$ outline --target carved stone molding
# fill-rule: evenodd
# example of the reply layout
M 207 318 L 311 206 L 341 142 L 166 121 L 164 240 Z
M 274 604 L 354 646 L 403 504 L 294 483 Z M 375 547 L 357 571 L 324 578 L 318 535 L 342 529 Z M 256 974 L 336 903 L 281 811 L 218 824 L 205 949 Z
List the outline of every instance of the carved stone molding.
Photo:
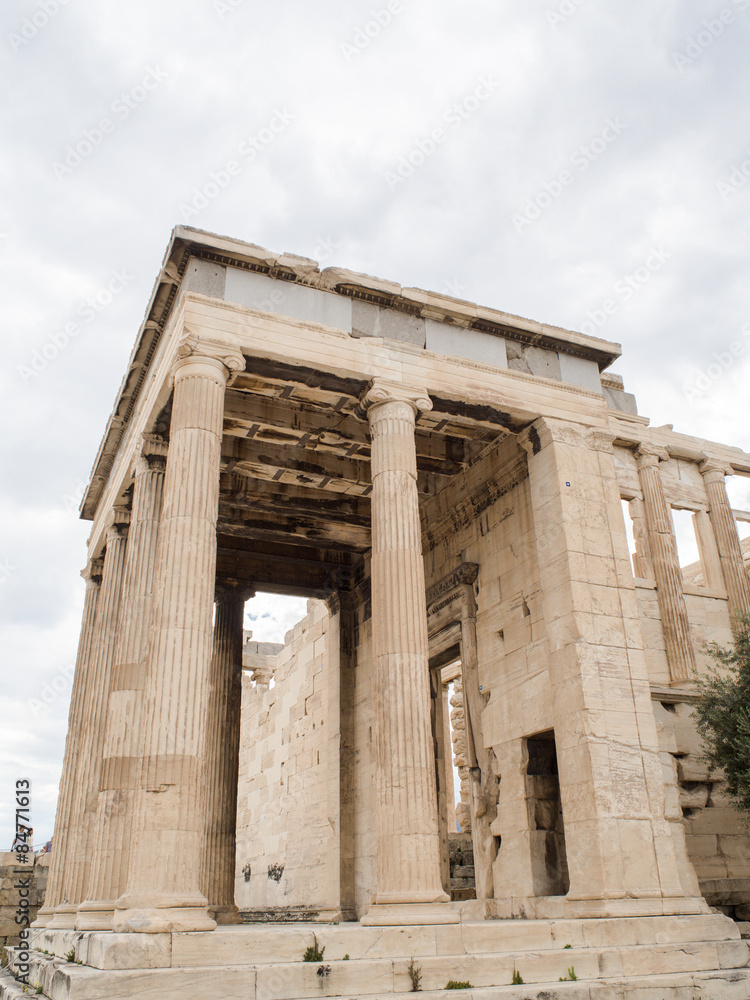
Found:
M 537 455 L 543 448 L 552 443 L 576 447 L 580 447 L 595 451 L 611 452 L 615 435 L 609 430 L 552 418 L 543 417 L 538 419 L 521 431 L 518 436 L 518 443 L 530 457 Z
M 428 589 L 426 595 L 428 610 L 430 610 L 437 600 L 455 590 L 462 584 L 472 585 L 477 578 L 479 570 L 479 564 L 465 562 Z
M 528 478 L 527 456 L 522 452 L 515 461 L 506 466 L 502 473 L 494 478 L 488 479 L 466 499 L 456 504 L 439 519 L 423 527 L 423 540 L 426 551 L 433 548 L 444 539 L 472 522 L 499 499 Z

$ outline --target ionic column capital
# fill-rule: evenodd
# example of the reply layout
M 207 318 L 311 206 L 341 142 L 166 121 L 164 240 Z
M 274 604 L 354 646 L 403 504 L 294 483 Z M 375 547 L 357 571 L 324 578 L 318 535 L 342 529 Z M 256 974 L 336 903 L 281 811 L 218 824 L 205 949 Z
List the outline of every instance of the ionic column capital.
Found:
M 385 404 L 405 404 L 411 409 L 414 419 L 421 412 L 428 412 L 434 407 L 426 390 L 422 388 L 413 387 L 378 377 L 375 377 L 361 399 L 362 406 L 366 410 L 371 421 Z
M 81 572 L 81 576 L 86 583 L 87 587 L 90 586 L 98 587 L 101 583 L 103 570 L 103 560 L 100 556 L 91 560 Z
M 252 669 L 251 680 L 259 685 L 268 687 L 274 675 L 274 671 L 272 667 L 264 666 L 262 667 L 256 667 Z
M 168 441 L 160 435 L 152 433 L 143 433 L 142 438 L 142 445 L 139 459 L 136 464 L 136 473 L 149 471 L 165 472 L 168 452 Z
M 201 374 L 209 378 L 219 378 L 225 385 L 235 375 L 245 370 L 245 358 L 240 350 L 223 342 L 200 337 L 186 331 L 187 335 L 178 346 L 176 358 L 172 368 L 172 374 L 175 380 L 192 375 Z
M 131 519 L 131 511 L 124 505 L 118 505 L 113 508 L 111 520 L 107 528 L 106 535 L 107 540 L 113 540 L 117 538 L 126 538 Z
M 635 450 L 635 454 L 639 470 L 644 468 L 655 467 L 657 468 L 661 462 L 668 461 L 670 456 L 666 449 L 643 441 Z
M 255 588 L 243 582 L 227 579 L 216 581 L 215 590 L 215 603 L 231 603 L 237 601 L 245 602 L 255 596 L 256 592 Z
M 705 456 L 699 465 L 699 470 L 704 479 L 710 482 L 724 482 L 725 477 L 734 474 L 732 467 L 718 459 L 709 456 Z

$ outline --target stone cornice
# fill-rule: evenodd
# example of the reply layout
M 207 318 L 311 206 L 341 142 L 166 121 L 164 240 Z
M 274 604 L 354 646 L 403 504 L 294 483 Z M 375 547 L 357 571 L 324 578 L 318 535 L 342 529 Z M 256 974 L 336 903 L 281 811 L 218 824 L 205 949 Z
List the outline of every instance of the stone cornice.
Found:
M 343 295 L 388 307 L 395 310 L 481 331 L 533 346 L 556 350 L 595 361 L 602 371 L 621 354 L 620 345 L 436 293 L 402 287 L 396 283 L 338 268 L 320 269 L 316 261 L 288 253 L 278 254 L 255 245 L 188 227 L 177 226 L 173 231 L 123 380 L 92 470 L 91 480 L 81 505 L 81 517 L 92 520 L 109 477 L 121 442 L 150 372 L 153 359 L 173 311 L 190 258 L 194 257 Z

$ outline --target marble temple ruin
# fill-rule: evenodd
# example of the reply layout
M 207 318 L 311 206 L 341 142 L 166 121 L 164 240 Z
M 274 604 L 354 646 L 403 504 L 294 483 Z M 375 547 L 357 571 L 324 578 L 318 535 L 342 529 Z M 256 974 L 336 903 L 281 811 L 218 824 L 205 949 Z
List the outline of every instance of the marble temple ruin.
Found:
M 382 997 L 412 989 L 415 961 L 426 998 L 453 979 L 471 982 L 477 997 L 701 997 L 741 1000 L 750 994 L 745 918 L 750 917 L 750 839 L 717 776 L 703 764 L 690 709 L 707 642 L 731 643 L 733 616 L 750 612 L 750 585 L 739 525 L 750 513 L 731 509 L 725 476 L 750 476 L 750 453 L 650 424 L 611 367 L 620 345 L 491 309 L 180 226 L 174 230 L 81 506 L 90 526 L 83 619 L 46 899 L 34 925 L 31 977 L 52 1000 L 158 997 L 288 1000 L 319 996 Z M 258 591 L 307 597 L 309 611 L 281 647 L 243 641 L 244 603 Z M 692 515 L 701 560 L 680 566 L 672 512 Z M 461 889 L 456 890 L 452 847 L 461 829 Z M 320 960 L 302 961 L 306 949 L 321 945 Z M 510 988 L 514 970 L 528 985 Z

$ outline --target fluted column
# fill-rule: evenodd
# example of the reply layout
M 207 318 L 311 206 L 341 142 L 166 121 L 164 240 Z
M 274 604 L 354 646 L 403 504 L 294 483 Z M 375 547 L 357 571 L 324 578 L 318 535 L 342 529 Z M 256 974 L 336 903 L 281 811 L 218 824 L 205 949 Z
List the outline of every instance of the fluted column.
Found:
M 677 684 L 695 678 L 695 655 L 691 637 L 682 579 L 670 512 L 665 499 L 658 464 L 669 457 L 666 451 L 649 445 L 640 445 L 636 453 L 639 477 L 642 489 L 653 571 L 656 584 L 656 590 L 672 683 Z
M 113 929 L 150 933 L 214 929 L 200 885 L 204 835 L 206 726 L 209 697 L 221 445 L 225 389 L 230 372 L 244 369 L 242 353 L 219 343 L 189 337 L 182 343 L 174 370 L 174 392 L 162 511 L 157 548 L 151 639 L 148 650 L 141 786 L 136 797 L 127 892 L 118 900 Z
M 226 581 L 217 585 L 211 668 L 211 688 L 208 707 L 206 774 L 206 834 L 204 846 L 201 890 L 208 900 L 210 913 L 219 924 L 239 923 L 239 912 L 234 900 L 236 853 L 236 815 L 238 787 L 244 605 L 255 594 L 253 589 Z
M 79 764 L 72 801 L 72 820 L 66 865 L 69 875 L 65 878 L 66 899 L 56 912 L 49 926 L 70 928 L 75 926 L 77 908 L 87 894 L 88 890 L 98 795 L 102 773 L 103 751 L 107 707 L 111 686 L 118 616 L 120 607 L 126 546 L 130 513 L 123 508 L 115 508 L 113 522 L 107 530 L 102 580 L 96 614 L 91 665 L 84 692 Z
M 102 559 L 95 559 L 81 572 L 86 584 L 83 614 L 72 690 L 65 750 L 54 829 L 54 844 L 46 890 L 44 906 L 39 910 L 33 926 L 43 927 L 48 925 L 57 907 L 66 902 L 70 895 L 66 881 L 71 873 L 69 868 L 72 826 L 74 821 L 73 800 L 80 769 L 86 766 L 86 762 L 81 760 L 81 750 L 84 704 L 84 694 L 94 643 L 96 610 L 102 575 Z
M 431 904 L 449 901 L 441 885 L 435 766 L 431 732 L 426 601 L 417 486 L 415 423 L 417 412 L 432 408 L 426 393 L 376 378 L 363 400 L 368 412 L 372 442 L 372 627 L 374 654 L 377 864 L 377 889 L 363 923 L 440 922 L 456 916 L 443 907 L 415 906 L 403 908 L 403 904 Z
M 144 435 L 142 452 L 136 463 L 122 599 L 108 712 L 101 786 L 98 797 L 95 835 L 93 839 L 88 897 L 80 906 L 76 923 L 77 930 L 110 929 L 116 901 L 126 887 L 132 821 L 140 770 L 140 742 L 156 550 L 167 450 L 167 441 L 155 435 Z
M 750 615 L 750 581 L 745 565 L 735 519 L 732 511 L 725 484 L 725 474 L 732 474 L 732 470 L 716 460 L 707 458 L 699 466 L 703 478 L 709 503 L 709 514 L 717 545 L 725 585 L 728 597 L 728 608 L 734 627 L 738 615 Z
M 635 545 L 635 553 L 632 560 L 635 577 L 643 579 L 653 579 L 653 571 L 644 503 L 641 498 L 633 498 L 629 503 L 629 511 L 632 522 Z

